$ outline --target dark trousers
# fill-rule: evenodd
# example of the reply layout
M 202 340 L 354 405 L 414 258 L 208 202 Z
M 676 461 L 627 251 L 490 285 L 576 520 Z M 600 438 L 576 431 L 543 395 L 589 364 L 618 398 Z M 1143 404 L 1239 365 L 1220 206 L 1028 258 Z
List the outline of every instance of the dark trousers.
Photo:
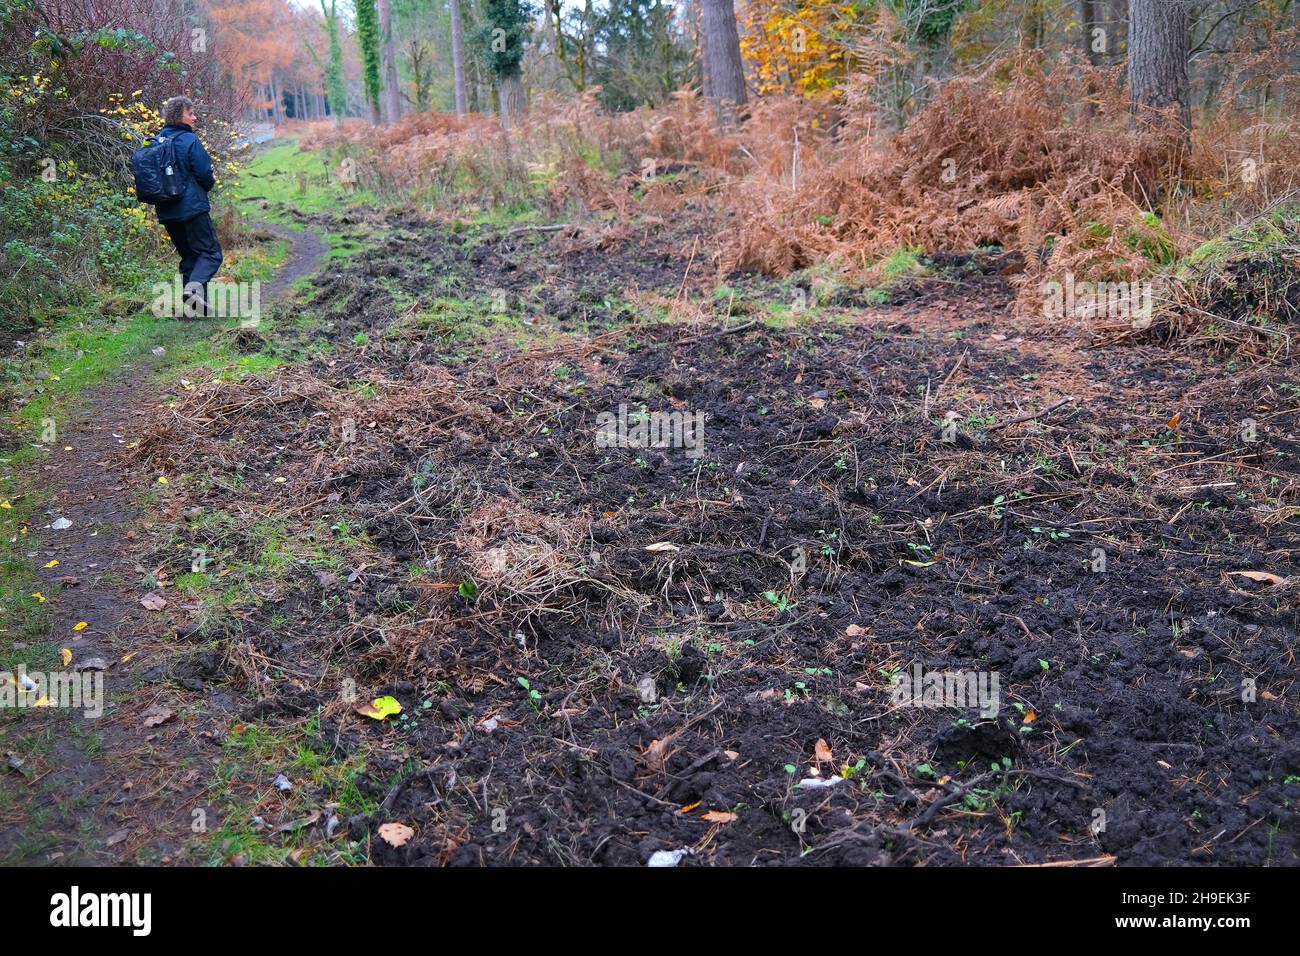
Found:
M 163 223 L 180 258 L 180 270 L 184 286 L 188 288 L 192 282 L 202 286 L 205 301 L 209 301 L 207 294 L 207 285 L 219 270 L 223 260 L 223 253 L 214 227 L 208 213 L 202 213 L 187 220 Z

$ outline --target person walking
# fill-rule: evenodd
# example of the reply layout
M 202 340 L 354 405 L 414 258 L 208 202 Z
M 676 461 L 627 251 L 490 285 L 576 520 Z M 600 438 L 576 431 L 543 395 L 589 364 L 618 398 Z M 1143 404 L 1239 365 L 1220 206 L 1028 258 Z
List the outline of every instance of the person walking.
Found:
M 223 263 L 223 252 L 210 216 L 208 194 L 216 184 L 211 159 L 194 130 L 197 120 L 193 101 L 184 95 L 169 98 L 163 105 L 164 126 L 158 136 L 172 138 L 172 145 L 185 182 L 184 190 L 176 200 L 155 206 L 159 220 L 168 233 L 179 257 L 185 303 L 184 315 L 201 316 L 210 313 L 208 285 Z

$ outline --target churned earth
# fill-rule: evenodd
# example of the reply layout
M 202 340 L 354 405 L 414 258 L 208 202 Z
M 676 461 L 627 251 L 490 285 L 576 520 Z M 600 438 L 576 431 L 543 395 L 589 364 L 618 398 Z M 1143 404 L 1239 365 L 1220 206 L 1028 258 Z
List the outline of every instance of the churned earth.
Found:
M 97 507 L 140 506 L 116 561 L 148 571 L 113 578 L 132 619 L 106 647 L 117 692 L 88 786 L 95 833 L 79 840 L 89 861 L 459 865 L 642 865 L 670 858 L 679 865 L 1296 864 L 1299 855 L 1300 727 L 1295 698 L 1297 423 L 1300 382 L 1288 367 L 1135 344 L 1095 347 L 1075 330 L 1016 326 L 1003 255 L 946 256 L 884 293 L 834 294 L 750 276 L 719 277 L 690 216 L 618 231 L 475 226 L 404 213 L 304 217 L 309 230 L 339 232 L 361 251 L 333 264 L 247 343 L 285 359 L 261 376 L 193 375 L 169 385 L 114 450 Z M 621 412 L 631 428 L 654 413 L 704 414 L 704 430 L 667 447 L 609 447 L 598 440 L 601 415 Z M 962 706 L 916 706 L 898 695 L 897 676 L 969 674 L 986 693 Z M 386 696 L 402 709 L 378 720 L 359 711 Z M 166 597 L 162 611 L 140 611 L 144 590 Z

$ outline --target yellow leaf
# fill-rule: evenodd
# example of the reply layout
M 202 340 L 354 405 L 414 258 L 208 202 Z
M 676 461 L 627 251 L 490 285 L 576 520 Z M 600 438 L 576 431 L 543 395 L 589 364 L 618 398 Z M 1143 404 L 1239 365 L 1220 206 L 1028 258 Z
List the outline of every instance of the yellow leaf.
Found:
M 41 604 L 46 603 L 46 599 L 41 592 L 33 592 L 31 596 L 35 599 Z
M 81 621 L 74 625 L 72 629 L 74 631 L 80 631 L 85 629 L 89 626 L 87 622 Z
M 167 477 L 159 475 L 157 479 L 157 483 L 165 485 L 169 483 Z
M 382 720 L 389 716 L 402 712 L 402 706 L 396 699 L 390 696 L 376 698 L 369 703 L 356 707 L 356 713 L 377 720 Z
M 73 652 L 68 648 L 62 648 L 60 652 L 63 666 L 65 667 L 69 666 L 73 658 Z
M 47 569 L 55 567 L 59 565 L 59 560 L 52 560 L 43 566 Z

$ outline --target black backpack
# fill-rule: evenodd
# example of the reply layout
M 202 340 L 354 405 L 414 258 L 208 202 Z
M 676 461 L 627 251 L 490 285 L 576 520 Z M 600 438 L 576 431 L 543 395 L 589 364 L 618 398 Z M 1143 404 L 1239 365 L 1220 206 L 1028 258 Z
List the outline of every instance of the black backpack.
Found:
M 153 205 L 164 205 L 175 201 L 183 195 L 186 185 L 186 176 L 177 160 L 172 135 L 155 137 L 133 153 L 131 161 L 137 197 L 141 202 Z

